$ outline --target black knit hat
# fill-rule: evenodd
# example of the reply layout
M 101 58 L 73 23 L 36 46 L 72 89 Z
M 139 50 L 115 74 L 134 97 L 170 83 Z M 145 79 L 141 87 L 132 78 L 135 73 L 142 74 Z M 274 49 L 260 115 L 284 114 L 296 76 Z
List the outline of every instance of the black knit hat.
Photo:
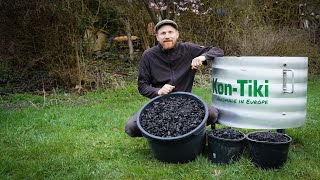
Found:
M 160 28 L 161 27 L 164 25 L 170 25 L 176 29 L 177 30 L 178 29 L 178 25 L 173 21 L 168 19 L 165 19 L 157 23 L 155 27 L 155 31 L 157 32 Z

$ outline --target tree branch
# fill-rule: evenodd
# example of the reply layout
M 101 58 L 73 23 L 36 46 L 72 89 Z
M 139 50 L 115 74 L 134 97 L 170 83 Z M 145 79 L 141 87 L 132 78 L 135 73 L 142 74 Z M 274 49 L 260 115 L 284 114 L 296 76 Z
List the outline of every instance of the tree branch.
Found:
M 156 24 L 158 22 L 156 17 L 154 13 L 153 13 L 149 7 L 148 2 L 147 0 L 139 0 L 140 4 L 146 9 L 150 17 L 154 24 Z

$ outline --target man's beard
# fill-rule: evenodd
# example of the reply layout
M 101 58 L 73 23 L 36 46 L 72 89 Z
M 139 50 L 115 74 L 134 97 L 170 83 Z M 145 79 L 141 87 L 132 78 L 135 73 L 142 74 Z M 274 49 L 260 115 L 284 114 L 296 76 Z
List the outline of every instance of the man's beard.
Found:
M 163 49 L 165 49 L 165 50 L 173 48 L 175 44 L 175 41 L 171 40 L 164 40 L 161 45 L 162 45 Z

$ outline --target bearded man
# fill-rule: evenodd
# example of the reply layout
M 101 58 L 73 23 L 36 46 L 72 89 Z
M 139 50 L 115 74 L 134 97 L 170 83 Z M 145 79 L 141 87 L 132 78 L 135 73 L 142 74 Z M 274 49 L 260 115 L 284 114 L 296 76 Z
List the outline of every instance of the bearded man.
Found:
M 220 57 L 224 55 L 224 53 L 220 48 L 209 46 L 208 47 L 202 46 L 188 42 L 177 42 L 179 36 L 178 25 L 172 20 L 165 19 L 157 23 L 155 27 L 156 38 L 159 43 L 155 46 L 145 51 L 141 56 L 140 61 L 138 79 L 138 91 L 144 96 L 151 98 L 158 96 L 180 91 L 185 92 L 191 92 L 196 71 L 199 66 L 207 64 L 207 60 L 212 60 L 216 57 Z M 141 133 L 137 125 L 137 113 L 126 122 L 125 130 L 128 135 L 132 137 L 142 137 Z M 218 117 L 218 110 L 212 106 L 208 105 L 209 114 L 207 122 L 208 125 L 216 122 Z

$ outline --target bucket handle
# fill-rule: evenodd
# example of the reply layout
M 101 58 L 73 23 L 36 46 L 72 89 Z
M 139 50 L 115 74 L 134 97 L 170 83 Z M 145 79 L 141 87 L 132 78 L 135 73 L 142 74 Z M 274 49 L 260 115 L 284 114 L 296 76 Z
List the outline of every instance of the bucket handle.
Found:
M 287 93 L 292 94 L 294 91 L 294 73 L 293 69 L 283 69 L 283 93 Z M 292 80 L 291 84 L 292 88 L 291 86 L 291 91 L 288 91 L 287 88 L 287 72 L 291 72 L 291 76 L 292 74 L 291 78 Z

